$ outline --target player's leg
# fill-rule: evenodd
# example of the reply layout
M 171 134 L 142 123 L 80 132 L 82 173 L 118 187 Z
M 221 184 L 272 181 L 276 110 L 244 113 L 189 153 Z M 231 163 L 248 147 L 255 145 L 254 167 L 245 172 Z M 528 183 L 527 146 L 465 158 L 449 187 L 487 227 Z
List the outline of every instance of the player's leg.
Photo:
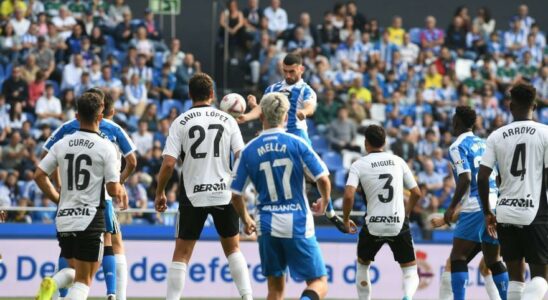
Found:
M 75 275 L 74 264 L 74 259 L 76 243 L 74 239 L 73 233 L 57 233 L 57 237 L 61 251 L 59 258 L 60 263 L 57 272 L 51 277 L 45 277 L 42 281 L 35 300 L 50 300 L 54 294 L 58 289 L 63 291 L 62 298 L 66 297 L 68 290 L 67 288 L 73 283 Z
M 286 255 L 282 243 L 282 239 L 270 236 L 261 235 L 258 238 L 260 261 L 261 259 L 261 268 L 263 276 L 267 277 L 268 285 L 268 289 L 267 300 L 279 300 L 284 299 L 285 279 L 285 274 L 287 267 Z
M 500 251 L 507 268 L 509 279 L 507 298 L 509 300 L 521 300 L 523 290 L 525 285 L 524 282 L 525 269 L 524 260 L 525 255 L 524 248 L 531 247 L 527 244 L 530 243 L 523 238 L 524 233 L 522 229 L 511 225 L 498 223 L 497 226 L 497 233 L 500 245 Z
M 69 273 L 72 274 L 71 281 L 71 285 L 74 278 L 74 269 L 69 267 L 69 264 L 66 258 L 65 258 L 60 255 L 58 261 L 58 273 L 66 268 L 72 269 L 73 270 Z M 59 288 L 59 299 L 61 300 L 65 298 L 68 292 L 68 288 Z M 64 271 L 65 274 L 69 274 L 68 271 Z M 59 287 L 62 285 L 58 285 Z
M 231 275 L 242 299 L 247 300 L 253 299 L 249 272 L 246 260 L 239 247 L 239 218 L 232 204 L 210 209 L 216 229 L 221 238 L 220 239 L 225 255 L 227 258 Z
M 531 274 L 531 281 L 527 283 L 523 291 L 522 299 L 526 300 L 533 299 L 543 299 L 548 289 L 548 285 L 547 281 L 548 277 L 548 225 L 544 224 L 532 224 L 523 228 L 526 233 L 526 238 L 530 243 L 525 252 L 525 259 L 529 266 Z
M 100 261 L 103 255 L 104 244 L 103 243 L 103 232 L 91 232 L 85 231 L 83 232 L 78 232 L 73 240 L 76 241 L 74 249 L 74 259 L 75 275 L 74 284 L 69 289 L 67 296 L 68 299 L 75 300 L 83 300 L 87 299 L 93 278 L 100 266 Z
M 112 245 L 111 234 L 107 232 L 105 235 L 105 240 L 104 253 L 102 261 L 102 271 L 105 279 L 107 299 L 110 300 L 116 299 L 116 267 L 114 253 Z
M 73 300 L 83 300 L 87 299 L 94 274 L 96 273 L 100 265 L 99 261 L 94 262 L 84 261 L 75 258 L 75 277 L 74 284 L 70 288 L 68 293 L 67 298 Z
M 444 268 L 444 272 L 442 273 L 441 278 L 439 294 L 439 299 L 442 300 L 452 300 L 453 298 L 451 283 L 451 269 L 450 258 L 446 259 L 446 264 Z
M 495 284 L 499 295 L 502 300 L 506 300 L 507 298 L 509 277 L 506 267 L 502 261 L 500 254 L 500 247 L 498 241 L 492 238 L 485 232 L 482 238 L 482 250 L 485 263 L 491 272 L 489 278 L 489 282 L 492 277 L 492 280 Z M 486 281 L 486 288 L 487 286 L 487 280 Z
M 465 298 L 466 285 L 467 285 L 469 277 L 468 270 L 468 259 L 477 247 L 477 243 L 476 242 L 455 237 L 453 240 L 453 246 L 450 257 L 451 261 L 451 283 L 453 292 L 453 296 L 455 300 L 464 300 Z
M 393 253 L 394 259 L 399 263 L 402 270 L 403 278 L 403 282 L 404 300 L 408 300 L 412 299 L 418 288 L 420 279 L 419 279 L 413 243 L 408 221 L 406 220 L 400 233 L 400 234 L 390 241 L 388 243 Z
M 283 300 L 284 298 L 285 280 L 285 276 L 270 276 L 267 278 L 268 284 L 268 289 L 267 300 Z
M 482 258 L 478 266 L 479 271 L 481 275 L 484 279 L 485 288 L 487 293 L 490 300 L 500 300 L 501 298 L 498 291 L 497 287 L 493 279 L 492 273 L 488 267 L 487 266 L 483 257 Z
M 207 217 L 207 213 L 204 208 L 198 208 L 190 206 L 181 206 L 179 209 L 176 226 L 176 243 L 172 261 L 168 270 L 167 281 L 167 293 L 166 300 L 179 300 L 184 288 L 188 263 L 191 257 L 196 242 L 199 238 Z
M 112 245 L 114 253 L 116 269 L 116 292 L 117 300 L 126 300 L 126 294 L 128 279 L 128 275 L 127 260 L 125 254 L 125 250 L 122 239 L 122 235 L 121 231 L 117 230 L 117 232 L 111 235 Z
M 369 271 L 371 262 L 374 261 L 375 256 L 384 243 L 379 241 L 377 237 L 370 234 L 366 226 L 364 225 L 359 233 L 357 251 L 356 280 L 356 286 L 359 300 L 371 300 L 372 289 Z
M 307 287 L 303 292 L 301 295 L 300 300 L 319 300 L 324 298 L 327 293 L 327 276 L 322 276 L 322 277 L 311 280 L 307 280 Z
M 531 274 L 531 281 L 526 284 L 523 290 L 522 299 L 524 300 L 528 300 L 543 299 L 545 295 L 548 290 L 548 285 L 547 281 L 548 275 L 548 265 L 544 264 L 531 264 L 530 262 L 529 266 Z

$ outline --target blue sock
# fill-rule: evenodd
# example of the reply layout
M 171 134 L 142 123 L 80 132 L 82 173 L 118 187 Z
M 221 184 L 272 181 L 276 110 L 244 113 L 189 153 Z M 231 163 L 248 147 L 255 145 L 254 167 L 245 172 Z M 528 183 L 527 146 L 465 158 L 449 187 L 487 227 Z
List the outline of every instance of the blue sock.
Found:
M 334 211 L 334 209 L 331 199 L 329 199 L 327 206 L 326 212 L 327 210 L 327 212 Z
M 61 257 L 59 257 L 58 260 L 58 270 L 61 270 L 65 268 L 69 267 L 68 262 L 65 258 Z M 68 292 L 68 288 L 61 288 L 63 289 L 59 289 L 59 296 L 64 298 L 65 297 L 67 296 Z
M 491 271 L 493 275 L 493 280 L 496 286 L 500 296 L 502 300 L 507 300 L 507 293 L 509 281 L 509 276 L 505 266 L 501 261 L 498 262 L 489 266 L 489 268 Z
M 466 286 L 468 282 L 468 269 L 466 261 L 462 260 L 451 261 L 451 283 L 453 292 L 454 300 L 465 300 Z
M 104 254 L 102 262 L 102 267 L 106 285 L 107 289 L 107 295 L 116 294 L 116 262 L 112 246 L 104 246 Z

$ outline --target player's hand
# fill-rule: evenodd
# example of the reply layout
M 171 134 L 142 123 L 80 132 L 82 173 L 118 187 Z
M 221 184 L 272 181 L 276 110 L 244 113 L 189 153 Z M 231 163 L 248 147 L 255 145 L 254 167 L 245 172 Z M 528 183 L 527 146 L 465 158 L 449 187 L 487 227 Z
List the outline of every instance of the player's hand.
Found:
M 248 120 L 247 114 L 243 114 L 241 115 L 237 118 L 236 119 L 237 123 L 239 124 L 243 124 L 247 122 Z
M 432 227 L 437 228 L 442 227 L 447 224 L 444 219 L 445 218 L 439 217 L 433 217 L 430 222 L 431 222 Z
M 453 219 L 455 212 L 455 208 L 450 206 L 449 206 L 445 212 L 443 218 L 446 224 L 449 225 L 450 225 Z
M 128 196 L 124 185 L 121 185 L 121 191 L 118 197 L 116 197 L 118 203 L 117 203 L 120 210 L 126 210 L 128 207 L 129 206 L 128 201 Z
M 301 110 L 297 110 L 296 116 L 297 114 L 298 119 L 302 121 L 302 120 L 306 119 L 306 114 Z
M 6 215 L 5 211 L 1 210 L 0 211 L 0 223 L 3 223 L 6 219 Z
M 156 211 L 160 212 L 160 213 L 164 212 L 167 208 L 167 198 L 165 192 L 160 193 L 162 194 L 157 194 L 155 200 L 155 207 Z
M 257 100 L 255 96 L 250 94 L 250 95 L 247 96 L 247 104 L 250 109 L 254 109 L 258 104 L 257 105 Z
M 254 220 L 248 215 L 244 218 L 243 222 L 244 224 L 244 231 L 247 235 L 251 235 L 252 233 L 256 232 L 256 224 Z
M 496 221 L 496 217 L 492 212 L 488 212 L 490 213 L 485 214 L 484 219 L 485 217 L 485 223 L 487 230 L 488 234 L 492 237 L 496 239 L 498 238 L 497 236 L 496 225 L 497 225 Z
M 345 229 L 346 229 L 346 233 L 353 234 L 355 234 L 357 231 L 357 227 L 355 223 L 349 218 L 343 220 Z
M 311 208 L 314 214 L 318 216 L 324 215 L 325 213 L 326 208 L 323 203 L 322 198 L 320 198 L 315 202 L 313 203 Z

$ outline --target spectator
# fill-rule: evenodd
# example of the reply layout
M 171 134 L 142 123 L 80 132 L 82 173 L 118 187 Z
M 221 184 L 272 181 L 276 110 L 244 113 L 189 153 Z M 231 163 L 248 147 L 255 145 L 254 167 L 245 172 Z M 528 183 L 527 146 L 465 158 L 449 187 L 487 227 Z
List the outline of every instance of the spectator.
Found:
M 46 84 L 45 94 L 39 98 L 36 104 L 35 112 L 38 118 L 38 124 L 48 124 L 53 127 L 58 127 L 61 123 L 62 118 L 63 118 L 61 101 L 56 97 L 54 95 L 54 87 L 50 84 Z
M 428 68 L 427 72 L 424 79 L 425 81 L 424 87 L 427 88 L 441 88 L 442 86 L 442 75 L 439 74 L 435 64 L 431 64 Z
M 30 83 L 34 81 L 36 76 L 36 73 L 41 70 L 40 69 L 38 65 L 36 63 L 36 57 L 32 54 L 27 56 L 26 63 L 21 68 L 21 75 L 22 79 L 28 83 Z
M 176 38 L 173 38 L 170 45 L 170 49 L 164 53 L 163 62 L 169 64 L 172 72 L 176 72 L 176 69 L 182 65 L 185 54 L 180 48 L 180 40 Z
M 72 28 L 72 34 L 67 38 L 65 44 L 66 42 L 68 53 L 66 54 L 70 55 L 80 53 L 82 52 L 82 41 L 85 36 L 85 33 L 81 24 L 75 24 Z
M 527 38 L 527 32 L 523 27 L 522 23 L 519 19 L 515 19 L 511 24 L 511 30 L 504 33 L 505 47 L 507 51 L 510 51 L 515 54 L 519 54 L 519 51 L 526 46 Z
M 466 48 L 466 33 L 467 35 L 466 25 L 463 19 L 459 16 L 454 16 L 452 23 L 448 28 L 446 33 L 445 44 L 449 49 L 456 52 L 459 56 L 463 56 L 464 52 Z
M 501 91 L 506 91 L 507 87 L 512 83 L 517 74 L 517 68 L 514 62 L 514 56 L 511 54 L 506 54 L 504 58 L 504 64 L 497 69 L 497 83 Z
M 428 16 L 425 21 L 426 26 L 421 32 L 420 36 L 421 42 L 423 49 L 430 50 L 436 53 L 439 52 L 440 47 L 444 44 L 444 34 L 442 30 L 436 28 L 436 19 L 432 16 Z
M 37 100 L 41 97 L 45 90 L 45 76 L 43 71 L 39 70 L 36 74 L 34 81 L 30 82 L 28 88 L 28 92 L 29 96 L 27 103 L 27 110 L 32 111 L 34 111 L 35 105 Z
M 232 58 L 235 55 L 236 51 L 240 51 L 244 48 L 245 38 L 245 31 L 244 27 L 245 23 L 243 13 L 239 10 L 238 6 L 238 2 L 235 0 L 230 0 L 228 3 L 228 13 L 221 13 L 219 22 L 220 26 L 220 32 L 219 32 L 221 41 L 224 41 L 224 34 L 226 29 L 228 32 L 228 40 L 230 55 Z
M 25 158 L 29 157 L 30 154 L 25 146 L 22 142 L 21 135 L 18 131 L 12 131 L 9 138 L 9 143 L 2 148 L 2 161 L 1 166 L 6 170 L 13 170 L 18 169 L 21 164 Z
M 147 125 L 148 130 L 152 132 L 156 132 L 157 131 L 158 119 L 158 108 L 156 104 L 154 103 L 148 103 L 146 106 L 144 111 L 141 117 L 140 121 L 146 121 L 148 126 Z
M 89 72 L 86 71 L 82 73 L 80 81 L 74 88 L 75 97 L 78 98 L 86 91 L 92 88 L 93 86 L 92 82 L 91 81 Z
M 81 24 L 83 31 L 85 35 L 90 36 L 94 27 L 100 23 L 96 22 L 95 23 L 95 19 L 91 10 L 87 10 L 84 15 L 82 20 L 79 20 L 79 24 Z
M 425 159 L 423 164 L 424 170 L 418 174 L 418 182 L 425 185 L 428 192 L 435 195 L 440 193 L 443 186 L 443 176 L 435 171 L 434 166 L 433 160 L 429 158 Z
M 137 60 L 137 65 L 134 67 L 130 68 L 127 75 L 128 79 L 134 74 L 137 74 L 142 83 L 147 87 L 147 91 L 150 87 L 153 79 L 153 73 L 152 68 L 147 66 L 146 63 L 147 58 L 144 54 L 139 54 Z
M 42 12 L 43 13 L 39 13 L 36 19 L 36 25 L 38 29 L 38 36 L 46 36 L 48 31 L 48 19 L 46 14 Z
M 347 2 L 346 7 L 346 11 L 347 15 L 351 16 L 353 19 L 354 28 L 360 30 L 360 31 L 364 29 L 365 24 L 367 23 L 367 19 L 366 18 L 363 14 L 359 12 L 356 3 L 357 2 L 352 0 Z
M 361 35 L 360 30 L 356 29 L 354 25 L 354 20 L 351 15 L 350 17 L 349 15 L 345 17 L 345 19 L 343 27 L 339 30 L 339 34 L 340 40 L 347 40 L 348 35 L 354 35 L 354 40 L 359 40 Z
M 103 52 L 105 48 L 106 44 L 106 40 L 101 28 L 98 26 L 94 26 L 91 32 L 91 36 L 89 38 L 90 44 L 91 42 L 91 49 L 94 55 L 96 55 L 101 58 L 104 58 Z
M 342 3 L 337 3 L 334 5 L 333 12 L 333 17 L 334 15 L 333 22 L 334 26 L 339 29 L 339 30 L 343 28 L 345 20 L 345 18 L 347 15 L 346 6 Z
M 530 80 L 536 76 L 538 72 L 538 64 L 534 62 L 533 61 L 531 53 L 528 51 L 524 51 L 522 55 L 522 57 L 521 61 L 518 65 L 518 73 L 522 78 L 526 78 Z
M 146 190 L 144 186 L 139 182 L 139 173 L 134 173 L 136 174 L 131 175 L 125 185 L 126 191 L 127 191 L 129 207 L 134 208 L 144 209 L 148 208 L 148 200 Z M 132 216 L 137 217 L 143 217 L 143 213 L 136 213 Z
M 374 61 L 380 61 L 385 62 L 390 67 L 392 62 L 393 53 L 399 51 L 398 47 L 390 41 L 390 37 L 388 31 L 385 31 L 382 35 L 382 39 L 378 42 L 377 42 L 373 48 L 371 55 L 374 59 Z
M 350 94 L 348 99 L 346 103 L 346 107 L 348 111 L 348 117 L 357 124 L 360 124 L 366 119 L 367 115 L 366 111 L 363 104 L 357 99 L 356 94 Z
M 451 169 L 450 163 L 447 159 L 443 157 L 443 150 L 439 147 L 434 150 L 433 154 L 432 163 L 433 161 L 435 171 L 440 174 L 445 178 L 448 177 L 451 179 L 450 175 Z
M 353 81 L 351 86 L 348 90 L 348 94 L 350 98 L 354 96 L 358 102 L 359 103 L 364 106 L 371 103 L 372 101 L 372 95 L 370 91 L 366 88 L 363 85 L 363 80 L 362 76 L 356 76 Z
M 132 17 L 131 12 L 127 11 L 123 13 L 123 20 L 117 24 L 114 31 L 114 35 L 117 48 L 121 49 L 126 51 L 127 50 L 132 39 L 133 33 Z
M 263 11 L 259 7 L 259 5 L 258 0 L 248 0 L 248 4 L 247 6 L 243 11 L 244 18 L 246 30 L 248 33 L 252 33 L 258 31 L 259 29 L 260 21 L 263 16 Z
M 454 17 L 460 17 L 462 20 L 465 31 L 469 31 L 470 30 L 472 21 L 470 15 L 469 16 L 469 11 L 467 7 L 463 5 L 461 5 L 456 8 L 453 18 Z
M 378 20 L 376 19 L 371 19 L 368 24 L 368 25 L 365 26 L 364 31 L 365 32 L 369 33 L 371 40 L 375 43 L 379 41 L 381 37 L 381 33 L 382 33 L 378 23 Z
M 171 71 L 170 65 L 167 63 L 163 65 L 162 70 L 160 76 L 155 76 L 153 81 L 152 88 L 149 94 L 152 97 L 160 100 L 161 101 L 168 99 L 172 99 L 174 90 L 176 86 L 176 77 Z
M 397 138 L 391 145 L 389 150 L 392 150 L 394 154 L 404 159 L 408 163 L 415 159 L 416 155 L 415 148 L 415 144 L 411 141 L 410 136 L 410 130 L 401 130 L 401 138 Z
M 23 112 L 23 108 L 21 102 L 16 102 L 11 106 L 9 120 L 9 127 L 13 130 L 19 130 L 22 128 L 23 124 L 27 119 L 25 114 Z
M 76 118 L 76 113 L 77 109 L 76 104 L 76 100 L 74 90 L 70 89 L 64 91 L 61 99 L 62 109 L 63 121 L 66 121 L 71 120 Z
M 297 27 L 293 32 L 294 35 L 288 44 L 287 49 L 288 52 L 293 52 L 297 51 L 302 54 L 300 55 L 307 56 L 310 54 L 313 49 L 314 44 L 312 38 L 306 38 L 305 34 L 305 30 L 301 27 Z
M 131 107 L 131 111 L 133 115 L 141 115 L 143 112 L 147 102 L 147 89 L 145 85 L 141 81 L 137 73 L 133 73 L 130 77 L 129 82 L 125 88 L 125 96 L 126 100 Z
M 131 138 L 134 142 L 136 146 L 138 155 L 142 157 L 147 156 L 153 145 L 153 135 L 148 129 L 148 122 L 145 120 L 140 120 L 138 124 L 138 131 L 132 134 Z
M 325 92 L 323 97 L 320 97 L 320 105 L 318 105 L 316 111 L 314 115 L 314 120 L 316 125 L 318 129 L 321 133 L 325 133 L 328 125 L 337 118 L 337 113 L 342 106 L 343 106 L 340 101 L 335 99 L 336 95 L 334 89 L 327 89 Z
M 520 28 L 521 28 L 527 33 L 529 32 L 532 26 L 535 22 L 535 19 L 529 16 L 528 6 L 524 4 L 523 4 L 518 7 L 518 13 L 517 15 L 513 17 L 511 22 L 516 22 L 517 20 L 520 24 Z
M 65 52 L 67 51 L 68 47 L 65 42 L 66 39 L 58 33 L 57 27 L 52 23 L 48 23 L 48 31 L 47 40 L 49 44 L 51 50 L 55 51 L 55 55 L 56 61 L 65 61 Z
M 304 39 L 312 43 L 315 47 L 320 45 L 319 44 L 319 38 L 318 34 L 317 27 L 312 24 L 309 13 L 305 12 L 304 12 L 300 14 L 298 25 L 293 28 L 295 29 L 300 27 L 304 32 Z M 295 34 L 294 32 L 293 35 Z
M 131 16 L 131 11 L 130 7 L 126 4 L 125 5 L 124 0 L 115 0 L 113 4 L 109 6 L 108 11 L 108 17 L 110 22 L 109 22 L 111 26 L 116 26 L 116 24 L 121 23 L 124 19 L 124 14 L 129 13 Z
M 534 23 L 531 28 L 530 34 L 533 34 L 535 37 L 535 42 L 536 46 L 542 49 L 545 48 L 546 44 L 546 37 L 544 33 L 540 31 L 540 28 L 538 24 L 536 23 Z
M 319 44 L 321 48 L 323 55 L 327 56 L 331 56 L 336 50 L 340 43 L 340 38 L 339 29 L 334 26 L 332 21 L 334 17 L 331 12 L 326 12 L 324 15 L 324 19 L 323 23 L 319 27 Z
M 144 19 L 142 23 L 144 27 L 146 30 L 146 36 L 147 38 L 155 41 L 159 41 L 162 39 L 162 35 L 159 29 L 159 27 L 154 19 L 154 15 L 151 9 L 150 8 L 146 8 L 144 12 Z
M 28 83 L 23 79 L 22 75 L 22 71 L 20 66 L 14 66 L 12 70 L 11 76 L 5 80 L 2 86 L 2 92 L 5 97 L 8 104 L 12 104 L 15 102 L 22 102 L 24 107 L 26 107 L 28 98 Z
M 13 24 L 9 22 L 5 24 L 2 32 L 2 36 L 0 36 L 0 63 L 4 64 L 16 62 L 17 63 L 19 59 L 20 53 L 19 51 L 22 49 L 21 38 L 15 34 Z
M 357 69 L 359 65 L 362 61 L 363 55 L 363 49 L 360 43 L 356 42 L 354 35 L 349 35 L 344 43 L 340 44 L 336 51 L 335 56 L 338 62 L 340 62 L 343 60 L 348 60 L 352 69 Z
M 492 18 L 490 11 L 487 7 L 482 7 L 478 9 L 477 15 L 474 19 L 473 22 L 473 26 L 475 26 L 479 27 L 481 33 L 485 38 L 489 36 L 490 34 L 494 32 L 496 24 L 496 22 L 494 18 Z
M 328 131 L 327 138 L 329 142 L 332 149 L 338 152 L 344 150 L 348 150 L 356 152 L 361 152 L 361 148 L 354 143 L 354 140 L 357 134 L 357 130 L 356 125 L 353 121 L 349 119 L 348 115 L 348 111 L 344 106 L 338 110 L 337 115 L 337 119 L 333 120 L 330 124 Z
M 527 43 L 525 47 L 524 48 L 523 47 L 520 56 L 522 60 L 523 58 L 525 53 L 529 53 L 531 57 L 530 58 L 530 63 L 535 66 L 541 66 L 544 58 L 544 48 L 539 47 L 536 42 L 535 35 L 531 33 L 527 37 Z
M 155 147 L 159 147 L 160 149 L 164 149 L 165 143 L 167 139 L 167 137 L 169 133 L 169 129 L 171 124 L 167 118 L 164 118 L 159 121 L 158 131 L 154 133 L 153 143 Z
M 136 48 L 138 54 L 142 54 L 146 56 L 148 62 L 152 59 L 154 52 L 154 45 L 147 37 L 147 29 L 143 26 L 141 26 L 137 28 L 137 29 L 135 38 L 131 40 L 130 45 Z
M 123 87 L 122 83 L 119 79 L 112 76 L 112 68 L 108 65 L 104 65 L 101 69 L 102 77 L 98 84 L 102 88 L 106 89 L 106 92 L 110 93 L 114 100 L 119 99 L 123 91 Z
M 63 39 L 68 39 L 71 34 L 73 28 L 77 23 L 74 17 L 70 15 L 70 11 L 64 5 L 59 8 L 58 16 L 52 17 L 52 22 L 58 30 L 59 34 Z
M 540 71 L 540 76 L 534 80 L 534 85 L 537 91 L 537 96 L 540 100 L 545 106 L 548 105 L 548 66 L 543 66 Z
M 418 160 L 424 164 L 426 160 L 430 157 L 432 157 L 434 151 L 437 147 L 438 140 L 437 138 L 436 131 L 433 129 L 427 129 L 424 135 L 424 139 L 420 140 L 417 147 Z
M 16 9 L 22 9 L 20 10 L 25 11 L 27 10 L 27 6 L 24 0 L 4 0 L 0 5 L 0 17 L 1 19 L 5 19 L 9 17 Z
M 465 55 L 467 57 L 474 59 L 485 54 L 487 49 L 487 44 L 484 38 L 485 35 L 480 32 L 480 28 L 478 25 L 474 24 L 472 27 L 471 31 L 467 33 L 466 38 L 466 43 L 467 51 Z
M 82 0 L 73 0 L 71 1 L 70 1 L 67 7 L 68 9 L 72 14 L 75 19 L 81 20 L 84 14 L 84 13 L 87 9 L 87 5 L 82 2 Z
M 414 65 L 416 62 L 420 51 L 418 46 L 416 44 L 412 43 L 410 39 L 410 35 L 407 33 L 405 33 L 403 39 L 403 43 L 400 47 L 399 51 L 401 54 L 403 62 L 404 61 L 410 65 Z
M 14 17 L 8 22 L 13 26 L 14 30 L 14 31 L 17 36 L 22 37 L 29 30 L 31 23 L 28 19 L 25 18 L 25 12 L 26 10 L 18 6 L 15 10 Z
M 47 14 L 48 15 L 52 17 L 55 17 L 59 15 L 59 10 L 62 5 L 61 1 L 59 0 L 49 0 L 44 2 L 45 11 Z
M 74 88 L 80 81 L 81 76 L 85 69 L 84 62 L 83 58 L 81 54 L 77 53 L 72 56 L 72 62 L 64 66 L 61 87 L 61 89 L 65 89 Z
M 183 65 L 178 68 L 175 74 L 177 81 L 174 97 L 180 99 L 189 99 L 188 92 L 188 84 L 192 76 L 196 73 L 201 72 L 201 64 L 194 59 L 194 55 L 190 53 L 187 53 L 183 61 Z
M 37 47 L 32 49 L 29 54 L 35 56 L 37 66 L 44 72 L 44 78 L 49 78 L 52 73 L 54 72 L 55 68 L 55 57 L 54 50 L 50 49 L 49 44 L 45 37 L 39 36 L 37 39 Z
M 287 29 L 288 25 L 288 19 L 286 11 L 281 7 L 281 0 L 271 0 L 271 5 L 264 9 L 264 15 L 268 20 L 268 29 L 272 32 L 278 37 Z
M 403 45 L 405 32 L 405 29 L 402 28 L 402 18 L 399 16 L 394 16 L 392 20 L 392 22 L 391 26 L 387 28 L 387 30 L 389 37 L 389 41 L 397 46 L 399 46 Z

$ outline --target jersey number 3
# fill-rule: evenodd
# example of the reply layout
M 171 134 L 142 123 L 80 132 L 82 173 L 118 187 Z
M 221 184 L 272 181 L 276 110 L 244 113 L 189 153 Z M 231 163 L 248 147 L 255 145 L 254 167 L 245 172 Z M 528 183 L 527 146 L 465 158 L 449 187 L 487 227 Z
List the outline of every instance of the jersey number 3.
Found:
M 393 199 L 394 194 L 394 190 L 391 184 L 394 177 L 390 174 L 380 174 L 378 179 L 387 179 L 385 185 L 383 186 L 383 190 L 387 190 L 387 194 L 386 198 L 384 194 L 378 194 L 378 198 L 380 202 L 385 203 L 391 202 Z
M 85 190 L 88 186 L 90 182 L 90 172 L 81 166 L 83 162 L 87 166 L 92 166 L 92 161 L 91 157 L 85 154 L 78 155 L 75 159 L 75 154 L 66 154 L 65 159 L 68 160 L 67 173 L 68 180 L 67 185 L 67 190 L 73 190 L 76 184 L 76 190 Z M 82 179 L 80 184 L 80 178 Z

